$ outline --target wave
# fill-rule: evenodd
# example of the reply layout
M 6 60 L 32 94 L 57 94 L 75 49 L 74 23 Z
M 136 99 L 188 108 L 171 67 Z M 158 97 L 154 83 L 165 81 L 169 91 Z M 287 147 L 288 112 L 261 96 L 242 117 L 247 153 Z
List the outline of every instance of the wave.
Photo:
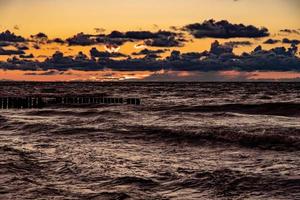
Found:
M 3 128 L 6 124 L 6 123 L 8 120 L 4 117 L 0 115 L 0 128 Z
M 96 194 L 90 195 L 89 195 L 87 199 L 94 200 L 94 199 L 97 200 L 103 199 L 104 200 L 122 200 L 131 199 L 131 196 L 124 192 L 116 192 L 118 191 L 114 192 L 109 191 L 105 192 L 101 192 Z
M 118 116 L 123 115 L 125 114 L 119 111 L 108 110 L 104 110 L 90 109 L 82 111 L 78 110 L 79 111 L 69 110 L 50 109 L 44 109 L 42 110 L 36 110 L 27 112 L 26 115 L 35 116 L 66 116 L 85 117 L 91 117 L 104 116 L 102 115 L 109 116 Z M 1 121 L 1 116 L 0 119 Z
M 287 192 L 296 192 L 299 185 L 298 183 L 299 179 L 295 179 L 282 177 L 276 177 L 265 175 L 258 174 L 254 173 L 247 173 L 236 170 L 232 170 L 227 168 L 222 168 L 214 170 L 207 170 L 195 171 L 191 176 L 186 178 L 173 181 L 165 185 L 165 187 L 170 187 L 174 189 L 178 188 L 195 188 L 205 190 L 212 190 L 216 196 L 221 197 L 227 197 L 236 198 L 238 197 L 242 199 L 254 192 L 260 192 L 261 196 L 266 190 L 270 194 L 283 195 Z
M 230 112 L 243 114 L 264 115 L 275 115 L 279 116 L 296 117 L 300 117 L 300 104 L 298 103 L 264 103 L 262 104 L 232 104 L 214 105 L 192 106 L 187 107 L 187 106 L 171 109 L 174 111 L 185 112 Z
M 74 127 L 70 128 L 61 128 L 55 129 L 52 131 L 51 132 L 52 134 L 63 135 L 82 135 L 89 134 L 97 132 L 99 132 L 99 130 L 95 128 L 91 127 Z
M 44 109 L 40 110 L 36 110 L 27 112 L 26 115 L 35 116 L 70 116 L 83 117 L 87 117 L 98 116 L 99 114 L 99 112 L 95 109 L 91 110 L 79 111 L 68 110 L 52 109 Z
M 149 178 L 130 176 L 123 176 L 125 177 L 121 177 L 115 178 L 112 182 L 111 180 L 110 184 L 115 185 L 134 185 L 139 186 L 144 188 L 145 187 L 153 187 L 158 186 L 158 183 L 155 181 Z
M 150 127 L 140 126 L 138 127 L 133 127 L 129 128 L 130 136 L 126 135 L 130 137 L 145 139 L 152 138 L 162 140 L 170 140 L 180 142 L 188 142 L 196 144 L 202 144 L 206 142 L 214 143 L 219 144 L 233 144 L 242 146 L 250 148 L 256 147 L 264 149 L 276 150 L 295 151 L 300 151 L 300 138 L 299 129 L 293 128 L 282 128 L 279 130 L 275 128 L 271 129 L 252 130 L 242 131 L 237 130 L 233 128 L 225 127 L 215 127 L 203 128 L 202 130 L 196 131 L 178 130 L 166 129 L 158 127 Z

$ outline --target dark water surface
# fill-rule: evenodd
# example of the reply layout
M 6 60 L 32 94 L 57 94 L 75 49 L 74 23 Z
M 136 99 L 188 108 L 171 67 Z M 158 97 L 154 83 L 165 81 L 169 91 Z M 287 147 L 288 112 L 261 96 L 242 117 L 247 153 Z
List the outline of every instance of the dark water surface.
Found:
M 14 95 L 39 94 L 46 91 L 61 94 L 105 93 L 117 97 L 142 97 L 142 106 L 125 105 L 87 106 L 83 108 L 61 107 L 54 107 L 37 110 L 0 110 L 0 199 L 133 199 L 288 199 L 300 199 L 300 83 L 0 83 L 0 95 Z M 43 90 L 55 87 L 55 90 Z

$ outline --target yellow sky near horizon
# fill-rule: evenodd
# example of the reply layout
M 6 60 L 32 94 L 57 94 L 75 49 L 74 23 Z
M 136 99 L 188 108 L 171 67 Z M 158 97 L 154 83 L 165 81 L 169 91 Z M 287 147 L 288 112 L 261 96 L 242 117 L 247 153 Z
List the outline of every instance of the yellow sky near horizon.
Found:
M 114 30 L 154 30 L 158 28 L 166 29 L 172 26 L 182 26 L 191 23 L 200 22 L 204 20 L 213 18 L 217 20 L 226 19 L 233 23 L 237 23 L 252 24 L 259 27 L 265 26 L 273 32 L 286 28 L 295 29 L 300 29 L 300 15 L 298 11 L 300 10 L 300 1 L 296 0 L 240 0 L 238 1 L 230 0 L 138 0 L 39 0 L 0 0 L 0 30 L 11 29 L 17 25 L 21 30 L 14 30 L 19 34 L 26 36 L 40 32 L 44 32 L 51 37 L 61 37 L 65 38 L 79 32 L 93 33 L 94 28 L 104 28 L 109 31 Z

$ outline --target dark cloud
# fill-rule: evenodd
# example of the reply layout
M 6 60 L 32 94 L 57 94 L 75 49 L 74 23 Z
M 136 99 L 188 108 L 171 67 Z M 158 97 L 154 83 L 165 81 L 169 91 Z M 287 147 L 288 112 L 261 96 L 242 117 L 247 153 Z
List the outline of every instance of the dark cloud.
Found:
M 198 23 L 190 24 L 184 27 L 183 30 L 186 30 L 196 38 L 203 38 L 207 37 L 214 38 L 239 38 L 237 37 L 244 38 L 256 38 L 265 37 L 270 35 L 269 32 L 267 28 L 258 28 L 252 25 L 237 24 L 233 24 L 225 20 L 220 21 L 216 21 L 212 19 L 211 20 L 205 21 L 202 23 Z
M 296 45 L 300 44 L 300 40 L 294 39 L 290 40 L 292 39 L 284 38 L 282 41 L 282 43 L 287 44 L 292 44 Z
M 285 33 L 292 34 L 296 34 L 300 35 L 300 32 L 298 30 L 290 29 L 284 29 L 280 30 L 280 32 Z
M 135 52 L 131 55 L 143 55 L 158 54 L 165 53 L 165 52 L 170 50 L 166 49 L 160 49 L 156 50 L 142 49 L 142 50 L 138 52 Z
M 74 56 L 65 56 L 62 52 L 58 51 L 44 61 L 33 61 L 34 55 L 26 55 L 24 51 L 28 49 L 26 40 L 22 37 L 7 31 L 0 34 L 0 46 L 13 46 L 18 50 L 8 50 L 0 48 L 0 55 L 19 55 L 19 57 L 14 57 L 0 63 L 0 68 L 5 69 L 40 70 L 51 70 L 64 71 L 69 69 L 89 71 L 90 70 L 101 70 L 104 68 L 110 68 L 114 70 L 138 71 L 149 70 L 153 71 L 161 69 L 183 71 L 208 71 L 229 70 L 252 71 L 262 70 L 287 71 L 293 70 L 300 71 L 300 62 L 297 56 L 299 40 L 293 40 L 286 38 L 280 42 L 292 45 L 288 48 L 282 47 L 277 47 L 269 50 L 265 50 L 260 46 L 256 47 L 251 53 L 244 53 L 241 55 L 236 55 L 233 51 L 234 48 L 241 46 L 249 46 L 253 44 L 249 41 L 229 41 L 222 44 L 217 41 L 213 42 L 209 51 L 183 53 L 179 51 L 172 51 L 169 56 L 161 59 L 160 54 L 169 50 L 161 49 L 156 50 L 144 49 L 139 52 L 133 53 L 133 55 L 143 55 L 143 57 L 135 58 L 118 52 L 119 46 L 129 41 L 136 42 L 149 46 L 162 47 L 174 47 L 183 46 L 186 41 L 182 33 L 167 31 L 159 31 L 155 32 L 145 31 L 131 31 L 125 32 L 113 31 L 108 34 L 97 34 L 95 35 L 80 33 L 64 41 L 58 38 L 49 41 L 47 34 L 42 33 L 32 36 L 34 42 L 30 43 L 35 49 L 40 49 L 40 40 L 62 44 L 65 42 L 71 45 L 75 45 L 86 46 L 98 44 L 104 44 L 108 51 L 100 51 L 95 48 L 90 49 L 90 57 L 81 52 Z M 196 37 L 218 37 L 222 38 L 241 37 L 247 37 L 251 38 L 267 36 L 269 31 L 263 28 L 259 29 L 253 26 L 246 26 L 242 24 L 232 24 L 226 21 L 215 22 L 213 19 L 200 24 L 192 24 L 185 27 L 185 30 L 189 31 Z M 276 44 L 279 40 L 269 39 L 263 43 L 270 44 Z
M 207 51 L 203 51 L 205 52 L 195 52 L 181 53 L 180 55 L 180 59 L 188 61 L 198 61 L 202 58 L 204 58 L 208 56 L 209 56 L 209 52 Z
M 41 32 L 35 35 L 31 35 L 30 37 L 34 39 L 43 40 L 47 40 L 48 38 L 48 36 L 44 33 Z
M 3 42 L 24 42 L 26 41 L 25 38 L 24 38 L 20 36 L 18 36 L 11 32 L 7 30 L 7 31 L 0 33 L 0 41 Z
M 109 53 L 111 52 L 103 51 L 99 51 L 95 48 L 92 48 L 90 51 L 91 57 L 94 58 L 100 58 L 104 59 L 109 58 L 107 59 L 112 58 L 129 57 L 126 55 L 121 53 L 115 52 Z
M 11 45 L 13 43 L 2 41 L 0 41 L 0 47 L 6 47 Z
M 266 44 L 276 44 L 280 42 L 280 40 L 272 39 L 271 38 L 267 40 L 263 43 Z
M 48 40 L 48 43 L 52 43 L 65 44 L 65 41 L 63 39 L 59 38 L 55 38 L 52 40 Z
M 20 27 L 17 25 L 16 24 L 13 28 L 13 29 L 18 30 L 20 30 Z
M 146 40 L 145 43 L 147 46 L 158 47 L 180 47 L 184 45 L 185 40 L 176 38 L 176 37 L 171 36 L 169 37 L 159 38 L 149 39 L 151 40 Z
M 79 52 L 75 57 L 75 59 L 73 60 L 78 61 L 84 61 L 82 62 L 87 61 L 88 61 L 88 56 L 83 53 L 84 52 Z
M 35 49 L 40 49 L 41 48 L 39 44 L 35 43 L 35 45 L 34 43 L 32 47 Z
M 17 44 L 14 46 L 19 50 L 29 50 L 29 47 L 27 45 L 21 44 L 23 45 Z
M 182 46 L 185 41 L 182 34 L 177 33 L 168 31 L 159 31 L 155 32 L 145 31 L 127 31 L 129 32 L 112 31 L 111 33 L 106 35 L 104 34 L 95 35 L 80 33 L 72 37 L 67 39 L 67 43 L 70 45 L 74 45 L 87 46 L 99 44 L 112 45 L 118 45 L 118 46 L 122 45 L 126 42 L 140 41 L 144 41 L 147 45 L 151 46 L 164 47 L 169 47 Z
M 222 45 L 217 41 L 216 41 L 211 44 L 211 48 L 210 53 L 217 55 L 226 54 L 226 53 L 229 54 L 233 54 L 233 47 L 228 45 Z
M 104 28 L 94 28 L 95 32 L 98 33 L 102 33 L 106 31 Z
M 30 59 L 34 58 L 34 55 L 32 54 L 28 54 L 30 55 L 21 55 L 18 57 L 26 59 Z
M 170 50 L 168 49 L 162 49 L 154 50 L 144 49 L 138 52 L 133 53 L 132 55 L 143 55 L 145 56 L 141 59 L 148 60 L 155 60 L 161 58 L 160 54 L 164 53 Z
M 223 44 L 226 46 L 230 46 L 228 47 L 236 48 L 242 46 L 251 46 L 254 44 L 249 41 L 230 41 Z
M 65 73 L 62 71 L 53 70 L 49 70 L 49 71 L 38 73 L 34 72 L 26 73 L 23 75 L 32 76 L 46 76 L 57 75 L 61 75 Z
M 91 38 L 93 35 L 86 34 L 82 33 L 78 33 L 78 34 L 72 37 L 67 39 L 68 44 L 70 45 L 74 45 L 87 46 L 96 44 L 98 42 L 94 39 L 96 38 Z
M 26 53 L 22 50 L 6 50 L 0 47 L 0 55 L 19 55 L 24 54 Z
M 89 59 L 86 55 L 80 53 L 74 57 L 68 56 L 64 56 L 62 52 L 57 52 L 51 57 L 42 62 L 15 59 L 17 58 L 10 59 L 6 62 L 0 62 L 0 67 L 6 69 L 19 69 L 22 67 L 23 70 L 55 70 L 64 71 L 69 69 L 89 71 L 100 70 L 104 68 L 110 68 L 114 70 L 137 71 L 141 71 L 146 70 L 155 71 L 163 69 L 165 70 L 184 71 L 200 71 L 204 72 L 213 71 L 231 70 L 248 71 L 300 71 L 300 59 L 295 55 L 297 51 L 297 46 L 293 45 L 289 48 L 281 47 L 277 47 L 269 50 L 265 50 L 260 46 L 256 47 L 251 53 L 244 53 L 241 55 L 235 55 L 230 47 L 229 47 L 216 41 L 211 45 L 210 51 L 182 53 L 179 51 L 172 51 L 168 57 L 164 59 L 156 59 L 159 57 L 155 54 L 148 54 L 141 58 L 132 58 L 123 54 L 98 51 L 96 48 L 91 49 L 91 54 L 93 58 Z M 115 60 L 111 58 L 124 58 Z
M 161 58 L 161 56 L 157 54 L 149 54 L 145 55 L 142 59 L 147 60 L 155 60 Z

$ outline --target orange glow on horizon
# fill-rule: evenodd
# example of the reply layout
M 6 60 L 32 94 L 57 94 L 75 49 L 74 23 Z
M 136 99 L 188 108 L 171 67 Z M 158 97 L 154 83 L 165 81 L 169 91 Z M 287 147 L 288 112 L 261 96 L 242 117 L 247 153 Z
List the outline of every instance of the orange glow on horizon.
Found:
M 197 75 L 204 76 L 206 72 L 190 71 L 172 71 L 168 70 L 152 71 L 115 71 L 108 69 L 101 71 L 86 71 L 70 70 L 63 72 L 53 70 L 49 71 L 32 71 L 10 70 L 0 70 L 0 81 L 47 81 L 51 82 L 60 81 L 118 81 L 143 80 L 154 75 L 164 76 L 165 75 L 173 75 L 182 78 L 186 78 L 187 82 L 189 79 L 189 77 L 197 77 Z M 231 70 L 233 71 L 224 71 L 214 72 L 220 75 L 228 78 L 234 81 L 238 76 L 246 76 L 248 81 L 265 80 L 298 79 L 300 78 L 300 72 L 261 72 L 257 71 L 253 72 L 243 72 L 237 71 Z M 213 72 L 207 72 L 208 74 Z

